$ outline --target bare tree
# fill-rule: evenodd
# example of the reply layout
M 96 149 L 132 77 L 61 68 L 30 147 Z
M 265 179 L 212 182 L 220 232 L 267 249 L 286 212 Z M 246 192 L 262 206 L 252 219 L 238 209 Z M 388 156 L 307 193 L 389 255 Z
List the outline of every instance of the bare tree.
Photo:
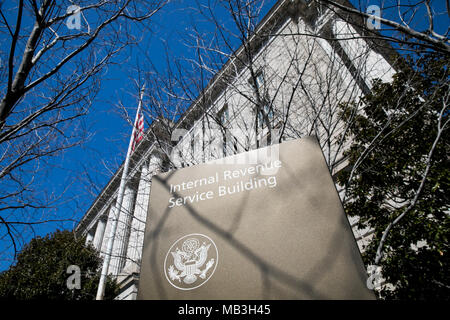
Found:
M 292 13 L 292 7 L 288 5 L 281 9 L 280 16 L 260 23 L 264 2 L 221 1 L 205 6 L 199 4 L 195 13 L 210 22 L 210 30 L 200 30 L 195 25 L 183 42 L 195 53 L 195 57 L 183 58 L 171 56 L 168 48 L 166 72 L 160 72 L 149 63 L 141 73 L 149 87 L 149 100 L 147 106 L 148 119 L 166 121 L 168 133 L 181 128 L 190 130 L 193 123 L 202 124 L 188 134 L 193 141 L 186 150 L 178 150 L 185 165 L 261 147 L 265 142 L 270 144 L 313 134 L 319 137 L 331 171 L 343 160 L 344 141 L 341 135 L 346 131 L 339 112 L 339 105 L 357 98 L 370 89 L 371 81 L 377 77 L 389 79 L 393 71 L 382 55 L 374 52 L 365 42 L 355 42 L 357 52 L 351 57 L 340 35 L 341 29 L 358 34 L 345 20 L 332 25 L 335 19 L 323 22 L 319 29 Z M 217 138 L 224 144 L 219 153 L 212 154 L 208 147 Z M 295 16 L 288 25 L 284 25 L 286 18 L 282 14 Z M 221 132 L 220 137 L 213 136 L 218 132 L 207 134 L 208 130 Z M 215 14 L 219 11 L 226 11 L 220 17 Z M 168 154 L 174 152 L 166 148 Z
M 17 1 L 4 3 L 0 10 L 0 32 L 5 50 L 1 50 L 0 81 L 0 231 L 2 240 L 10 243 L 15 253 L 19 249 L 23 227 L 45 222 L 39 209 L 52 207 L 63 195 L 46 194 L 47 188 L 36 184 L 38 177 L 42 178 L 48 168 L 47 159 L 60 155 L 66 149 L 82 143 L 90 135 L 79 120 L 87 113 L 100 89 L 101 74 L 123 49 L 140 41 L 139 28 L 149 29 L 147 21 L 164 6 L 167 0 L 139 1 L 84 0 L 79 2 L 46 0 Z
M 407 50 L 419 50 L 417 51 L 430 50 L 439 51 L 449 55 L 450 51 L 449 35 L 450 29 L 450 6 L 449 1 L 415 0 L 409 1 L 387 1 L 371 2 L 367 1 L 353 2 L 353 6 L 348 0 L 315 0 L 313 1 L 331 10 L 341 16 L 354 17 L 347 20 L 358 27 L 360 30 L 364 30 L 363 36 L 370 38 L 387 40 L 400 46 Z

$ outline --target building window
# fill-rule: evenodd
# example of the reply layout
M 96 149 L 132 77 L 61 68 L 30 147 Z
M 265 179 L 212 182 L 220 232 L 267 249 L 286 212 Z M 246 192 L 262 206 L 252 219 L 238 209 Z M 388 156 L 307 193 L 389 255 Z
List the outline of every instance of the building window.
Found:
M 265 117 L 267 116 L 268 119 L 267 119 L 270 124 L 273 122 L 273 109 L 270 105 L 269 103 L 265 103 L 263 107 L 258 111 L 258 124 L 259 128 L 265 128 L 267 123 Z
M 218 117 L 219 123 L 223 126 L 228 122 L 229 118 L 229 113 L 228 106 L 226 103 L 223 108 L 218 112 Z
M 227 138 L 226 131 L 224 135 L 223 133 L 223 141 L 222 148 L 223 156 L 225 157 L 227 154 Z
M 225 126 L 226 124 L 229 120 L 229 113 L 228 106 L 226 103 L 223 108 L 218 112 L 218 119 L 220 126 L 221 124 L 222 138 L 222 152 L 223 156 L 227 156 L 227 131 Z
M 251 77 L 248 81 L 252 86 L 255 90 L 260 90 L 258 89 L 264 88 L 265 83 L 264 78 L 264 74 L 262 70 L 259 70 L 256 74 L 254 79 L 252 78 Z
M 233 143 L 234 141 L 233 145 L 234 149 L 234 153 L 237 154 L 238 152 L 238 141 L 236 137 L 233 137 Z
M 184 159 L 183 154 L 181 150 L 178 150 L 178 152 L 179 166 L 180 166 L 184 168 L 185 166 L 183 159 L 183 157 Z
M 256 77 L 256 88 L 258 89 L 263 88 L 264 84 L 264 74 L 261 72 L 259 72 Z

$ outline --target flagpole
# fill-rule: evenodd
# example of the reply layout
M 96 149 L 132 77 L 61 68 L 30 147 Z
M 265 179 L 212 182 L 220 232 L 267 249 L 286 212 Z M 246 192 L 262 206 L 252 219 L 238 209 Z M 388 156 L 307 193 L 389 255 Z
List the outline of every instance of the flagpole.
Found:
M 118 222 L 121 210 L 128 173 L 130 156 L 132 152 L 132 147 L 136 130 L 139 113 L 141 109 L 144 90 L 145 88 L 145 83 L 141 89 L 140 96 L 138 106 L 130 140 L 124 165 L 119 188 L 118 196 L 115 207 L 113 209 L 113 217 L 112 224 L 106 250 L 105 257 L 102 268 L 101 275 L 97 292 L 96 300 L 103 300 L 105 290 L 106 280 L 110 263 Z

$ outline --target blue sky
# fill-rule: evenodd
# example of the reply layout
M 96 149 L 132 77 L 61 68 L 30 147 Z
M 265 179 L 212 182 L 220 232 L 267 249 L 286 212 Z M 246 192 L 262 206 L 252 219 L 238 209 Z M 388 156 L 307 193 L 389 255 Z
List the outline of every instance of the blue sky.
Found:
M 116 64 L 109 67 L 108 72 L 103 75 L 102 84 L 102 89 L 96 99 L 90 112 L 83 121 L 87 129 L 92 135 L 86 144 L 68 150 L 60 157 L 55 158 L 50 161 L 51 165 L 39 179 L 46 184 L 49 191 L 58 194 L 62 194 L 65 201 L 54 208 L 41 212 L 42 216 L 50 218 L 70 218 L 78 221 L 83 215 L 97 195 L 108 182 L 112 174 L 124 160 L 131 128 L 121 116 L 121 112 L 116 105 L 117 101 L 121 100 L 133 117 L 137 106 L 137 100 L 132 96 L 138 94 L 133 81 L 136 77 L 136 66 L 144 61 L 142 57 L 146 55 L 150 57 L 154 65 L 163 72 L 165 67 L 165 61 L 164 44 L 168 44 L 172 52 L 181 57 L 188 57 L 193 53 L 184 46 L 182 39 L 187 34 L 194 23 L 207 30 L 208 24 L 202 20 L 190 9 L 195 3 L 191 0 L 176 0 L 167 5 L 151 22 L 152 32 L 146 31 L 142 33 L 143 39 L 138 48 L 130 48 L 120 54 L 115 60 Z M 43 235 L 56 229 L 72 229 L 77 223 L 73 221 L 42 224 L 35 227 L 35 234 L 29 235 Z M 448 26 L 448 16 L 440 16 L 436 23 L 439 30 L 445 30 Z M 11 261 L 0 260 L 0 270 L 7 268 Z M 263 11 L 266 12 L 276 1 L 267 1 Z M 445 10 L 445 1 L 437 2 L 439 9 Z M 387 10 L 381 14 L 387 17 L 393 15 L 392 11 Z M 420 20 L 418 26 L 425 25 L 426 20 Z M 379 1 L 368 1 L 370 5 Z M 0 241 L 0 246 L 5 245 Z

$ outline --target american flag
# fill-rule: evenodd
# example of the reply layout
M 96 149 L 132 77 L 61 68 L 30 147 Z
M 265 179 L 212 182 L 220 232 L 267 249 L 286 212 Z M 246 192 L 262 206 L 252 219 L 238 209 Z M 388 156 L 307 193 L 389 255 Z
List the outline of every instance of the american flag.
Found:
M 136 146 L 143 138 L 144 130 L 144 118 L 142 112 L 139 112 L 138 117 L 136 124 L 136 129 L 134 133 L 132 149 L 132 151 L 134 151 Z

